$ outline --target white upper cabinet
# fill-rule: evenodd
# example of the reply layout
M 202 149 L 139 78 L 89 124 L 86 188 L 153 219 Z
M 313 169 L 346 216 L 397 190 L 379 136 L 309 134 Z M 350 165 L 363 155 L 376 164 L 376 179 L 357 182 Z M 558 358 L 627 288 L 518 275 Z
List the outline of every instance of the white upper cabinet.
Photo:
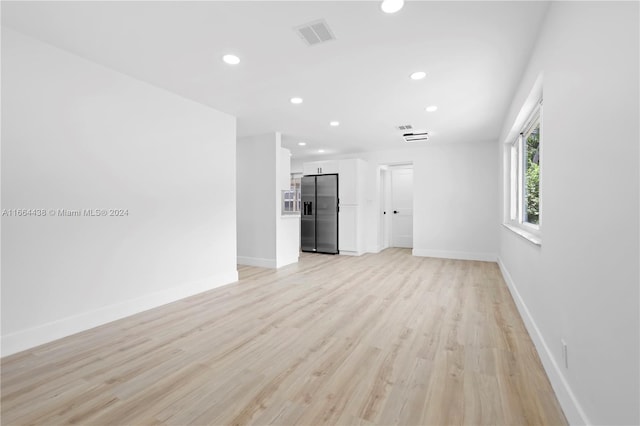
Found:
M 320 161 L 303 163 L 303 174 L 306 175 L 337 174 L 338 172 L 339 174 L 338 161 L 332 160 L 327 160 L 325 161 Z

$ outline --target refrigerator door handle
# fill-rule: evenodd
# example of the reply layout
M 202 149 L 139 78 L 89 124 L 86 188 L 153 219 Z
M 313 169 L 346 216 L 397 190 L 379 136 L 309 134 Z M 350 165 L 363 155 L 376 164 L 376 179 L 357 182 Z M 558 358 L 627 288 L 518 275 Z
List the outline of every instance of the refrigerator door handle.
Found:
M 312 202 L 304 202 L 304 209 L 303 214 L 306 215 L 311 215 L 313 214 L 312 207 Z

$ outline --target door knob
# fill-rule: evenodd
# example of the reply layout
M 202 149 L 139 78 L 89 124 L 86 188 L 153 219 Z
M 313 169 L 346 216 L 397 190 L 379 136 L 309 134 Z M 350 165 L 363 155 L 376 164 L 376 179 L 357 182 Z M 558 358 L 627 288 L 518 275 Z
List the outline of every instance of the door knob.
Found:
M 398 214 L 399 212 L 396 210 L 393 211 L 394 214 Z

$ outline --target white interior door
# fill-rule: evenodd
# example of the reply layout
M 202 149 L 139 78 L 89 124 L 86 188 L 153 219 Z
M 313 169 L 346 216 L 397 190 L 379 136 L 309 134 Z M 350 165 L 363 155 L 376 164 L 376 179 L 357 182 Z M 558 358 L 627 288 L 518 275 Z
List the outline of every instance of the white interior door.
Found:
M 413 248 L 413 168 L 400 168 L 391 170 L 391 212 L 387 212 L 387 214 L 391 213 L 392 230 L 391 235 L 391 246 L 396 247 Z

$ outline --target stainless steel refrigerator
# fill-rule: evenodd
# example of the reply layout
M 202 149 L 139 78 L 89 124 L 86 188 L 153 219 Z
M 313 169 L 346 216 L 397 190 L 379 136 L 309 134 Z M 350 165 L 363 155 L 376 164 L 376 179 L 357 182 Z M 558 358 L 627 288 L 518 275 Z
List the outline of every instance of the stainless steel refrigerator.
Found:
M 311 252 L 333 254 L 339 254 L 338 241 L 338 214 L 339 210 L 338 187 L 338 174 L 329 174 L 328 175 L 302 176 L 301 189 L 302 212 L 301 219 L 301 250 L 305 252 Z

